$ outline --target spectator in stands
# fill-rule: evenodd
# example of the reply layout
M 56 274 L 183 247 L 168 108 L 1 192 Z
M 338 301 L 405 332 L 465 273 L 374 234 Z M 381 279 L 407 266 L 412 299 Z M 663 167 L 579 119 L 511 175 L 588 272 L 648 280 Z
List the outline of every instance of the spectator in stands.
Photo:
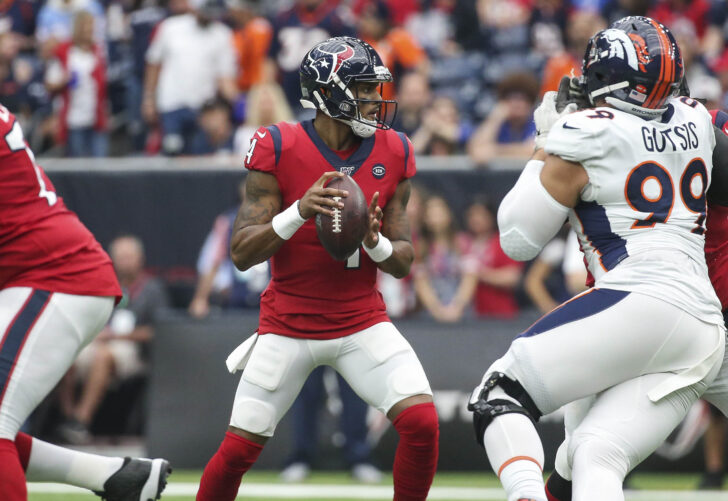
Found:
M 452 21 L 453 11 L 460 2 L 455 0 L 432 0 L 428 2 L 420 2 L 423 6 L 421 10 L 412 12 L 409 16 L 404 25 L 408 32 L 412 34 L 421 46 L 434 57 L 439 56 L 446 57 L 457 49 L 456 44 L 451 41 L 456 31 Z M 473 16 L 472 10 L 469 16 Z M 393 0 L 389 0 L 390 5 Z
M 169 155 L 202 153 L 204 142 L 197 118 L 202 105 L 219 94 L 231 104 L 239 94 L 234 80 L 237 72 L 231 30 L 215 19 L 217 11 L 209 0 L 205 4 L 186 13 L 168 18 L 161 22 L 154 34 L 146 56 L 147 65 L 146 69 L 142 105 L 143 115 L 150 124 L 159 121 L 162 131 L 162 151 Z
M 226 101 L 222 99 L 216 98 L 204 104 L 200 111 L 199 118 L 199 124 L 203 134 L 203 144 L 199 153 L 202 154 L 231 155 L 233 152 L 233 145 L 234 127 L 232 117 L 232 110 L 230 104 Z
M 417 299 L 414 289 L 412 273 L 402 279 L 398 279 L 380 270 L 377 275 L 377 284 L 385 303 L 388 315 L 393 318 L 401 318 L 414 312 L 417 308 Z M 406 209 L 406 213 L 409 223 L 413 245 L 417 248 L 421 239 L 423 212 L 423 201 L 426 196 L 422 187 L 413 182 L 411 186 L 410 197 Z
M 81 393 L 78 400 L 74 399 L 73 384 L 67 384 L 61 392 L 61 407 L 67 419 L 59 429 L 59 434 L 68 441 L 77 443 L 89 441 L 90 437 L 89 427 L 109 388 L 123 380 L 143 375 L 146 371 L 147 345 L 153 335 L 153 323 L 155 315 L 169 304 L 167 293 L 161 281 L 144 272 L 144 249 L 141 240 L 135 236 L 125 235 L 117 238 L 110 244 L 110 254 L 125 298 L 115 310 L 109 323 L 93 342 L 80 353 L 75 366 L 75 374 L 81 380 Z
M 537 98 L 539 85 L 538 81 L 533 74 L 526 72 L 511 73 L 501 80 L 497 87 L 498 102 L 485 120 L 471 137 L 468 146 L 468 152 L 472 160 L 477 164 L 484 164 L 496 157 L 527 158 L 532 154 L 535 131 L 535 126 L 532 117 L 535 102 Z
M 193 298 L 188 308 L 189 314 L 196 318 L 204 318 L 210 314 L 211 306 L 222 308 L 256 308 L 260 301 L 260 295 L 267 285 L 270 277 L 268 261 L 261 263 L 244 272 L 239 271 L 232 263 L 229 250 L 232 229 L 239 205 L 217 216 L 200 252 L 197 264 L 198 280 Z M 243 198 L 245 185 L 244 181 L 239 184 L 239 197 Z
M 22 36 L 15 31 L 0 31 L 0 102 L 18 118 L 27 137 L 32 129 L 31 119 L 35 111 L 45 103 L 47 95 L 44 91 L 42 69 L 40 65 L 32 56 L 21 53 Z
M 105 13 L 103 5 L 97 0 L 48 0 L 41 8 L 38 14 L 36 29 L 36 38 L 40 46 L 43 60 L 54 52 L 57 44 L 65 42 L 72 38 L 74 27 L 74 19 L 77 13 L 84 11 L 89 12 L 94 18 L 93 38 L 96 43 L 102 45 L 105 41 Z
M 45 82 L 49 92 L 56 95 L 60 103 L 58 143 L 66 145 L 66 155 L 72 157 L 103 157 L 107 155 L 108 145 L 107 127 L 108 113 L 106 65 L 103 47 L 97 44 L 93 38 L 95 19 L 92 14 L 86 11 L 81 11 L 76 14 L 72 40 L 58 44 L 46 73 Z
M 584 48 L 592 35 L 606 27 L 604 20 L 598 13 L 588 10 L 576 11 L 571 12 L 565 31 L 566 41 L 565 48 L 552 54 L 547 60 L 543 72 L 540 91 L 541 96 L 548 91 L 556 91 L 562 76 L 567 75 L 577 77 L 581 75 L 581 70 Z
M 564 50 L 564 34 L 567 28 L 567 14 L 571 4 L 565 0 L 535 0 L 531 11 L 529 21 L 529 28 L 531 51 L 542 58 L 547 58 Z
M 450 98 L 446 96 L 438 96 L 433 101 L 431 105 L 424 110 L 420 127 L 415 131 L 411 138 L 415 153 L 437 156 L 444 156 L 459 153 L 470 135 L 472 128 L 468 122 L 461 119 L 456 103 Z
M 34 35 L 36 28 L 36 20 L 41 2 L 37 2 L 30 0 L 7 0 L 0 5 L 0 33 L 11 31 L 17 34 L 21 39 L 20 41 L 22 46 L 27 48 L 34 47 L 35 43 Z
M 627 16 L 647 16 L 652 0 L 608 0 L 603 6 L 601 11 L 602 17 L 606 20 L 607 26 L 617 20 Z
M 697 35 L 698 39 L 702 39 L 708 26 L 711 8 L 711 4 L 710 0 L 655 0 L 651 6 L 647 15 L 670 27 L 671 30 L 682 24 L 688 24 Z
M 412 72 L 403 76 L 399 85 L 399 92 L 397 114 L 393 127 L 395 130 L 406 133 L 410 138 L 420 126 L 422 121 L 423 116 L 432 99 L 431 91 L 428 79 L 424 74 L 417 72 Z
M 247 92 L 254 85 L 271 79 L 270 75 L 266 78 L 266 58 L 268 54 L 272 37 L 272 27 L 268 20 L 259 15 L 260 0 L 227 0 L 229 14 L 232 19 L 235 31 L 233 37 L 238 63 L 237 85 L 240 92 Z
M 719 82 L 721 87 L 721 93 L 722 95 L 720 108 L 728 108 L 728 49 L 725 49 L 722 55 L 712 63 L 711 68 Z
M 709 62 L 714 60 L 720 56 L 725 48 L 726 36 L 728 32 L 728 4 L 725 2 L 712 2 L 710 11 L 708 14 L 708 25 L 704 36 L 701 42 L 701 52 L 704 58 Z
M 328 367 L 318 367 L 309 375 L 291 409 L 293 428 L 293 449 L 279 477 L 285 482 L 301 482 L 309 476 L 316 459 L 321 418 L 319 414 L 323 404 L 334 414 L 339 414 L 340 430 L 344 439 L 342 446 L 346 465 L 354 479 L 363 483 L 379 483 L 383 474 L 371 463 L 371 448 L 367 440 L 368 430 L 366 419 L 369 407 L 351 388 L 343 377 Z M 334 432 L 327 430 L 326 435 L 330 437 Z
M 416 71 L 426 75 L 428 68 L 427 55 L 414 37 L 404 29 L 400 27 L 392 26 L 390 10 L 384 0 L 370 0 L 362 9 L 357 23 L 358 31 L 358 37 L 373 46 L 382 59 L 385 66 L 393 72 L 395 82 L 399 81 L 401 73 Z M 394 83 L 388 83 L 383 85 L 382 98 L 388 100 L 397 99 Z
M 277 83 L 273 82 L 253 85 L 247 94 L 245 102 L 245 122 L 237 128 L 234 137 L 234 152 L 238 158 L 244 157 L 248 152 L 254 132 L 261 126 L 266 126 L 283 121 L 293 121 L 293 115 L 281 88 Z
M 427 199 L 424 206 L 422 237 L 417 246 L 414 276 L 414 286 L 418 299 L 430 315 L 438 322 L 456 322 L 461 320 L 471 305 L 477 284 L 477 261 L 466 255 L 457 246 L 455 221 L 451 209 L 443 197 L 435 195 Z
M 512 260 L 501 249 L 494 212 L 487 200 L 476 200 L 469 205 L 465 212 L 466 233 L 461 234 L 459 246 L 465 254 L 477 260 L 477 271 L 478 281 L 474 299 L 475 313 L 481 317 L 512 318 L 518 314 L 518 306 L 514 292 L 522 277 L 523 263 Z
M 148 130 L 142 115 L 142 95 L 145 69 L 146 65 L 145 58 L 153 33 L 159 23 L 167 17 L 169 11 L 161 6 L 161 0 L 134 0 L 127 17 L 130 55 L 132 68 L 126 77 L 126 100 L 127 130 L 133 151 L 143 151 L 146 144 Z M 171 9 L 175 6 L 175 2 L 169 2 L 170 15 L 176 14 Z
M 547 313 L 572 296 L 586 289 L 586 279 L 587 275 L 582 253 L 575 232 L 564 229 L 565 235 L 558 236 L 548 243 L 526 272 L 524 287 L 526 294 L 541 313 Z
M 269 56 L 278 69 L 280 82 L 289 104 L 295 115 L 300 116 L 303 110 L 300 104 L 300 92 L 299 66 L 301 61 L 309 49 L 317 43 L 333 36 L 354 36 L 355 32 L 352 26 L 345 21 L 339 11 L 338 2 L 327 0 L 296 0 L 293 7 L 279 14 L 273 21 L 273 36 Z

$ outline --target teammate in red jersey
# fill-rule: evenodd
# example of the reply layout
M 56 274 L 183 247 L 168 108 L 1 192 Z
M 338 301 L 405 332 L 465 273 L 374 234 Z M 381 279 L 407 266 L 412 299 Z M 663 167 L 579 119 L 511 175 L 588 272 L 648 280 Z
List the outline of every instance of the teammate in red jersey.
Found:
M 5 501 L 23 501 L 27 499 L 26 476 L 29 480 L 61 482 L 88 488 L 110 501 L 141 501 L 159 497 L 169 470 L 168 462 L 160 459 L 145 460 L 104 457 L 67 450 L 38 440 L 19 432 L 21 425 L 66 372 L 79 352 L 103 327 L 121 293 L 110 259 L 91 234 L 56 194 L 50 181 L 38 165 L 14 116 L 0 104 L 0 267 L 0 466 L 0 497 Z
M 338 37 L 316 44 L 304 58 L 300 70 L 304 106 L 318 110 L 314 121 L 261 128 L 255 134 L 244 162 L 248 172 L 245 198 L 238 214 L 231 246 L 233 261 L 241 271 L 270 258 L 272 263 L 272 280 L 262 296 L 259 330 L 228 358 L 229 369 L 245 368 L 236 395 L 229 429 L 220 447 L 205 469 L 197 497 L 198 501 L 234 500 L 243 474 L 251 467 L 314 367 L 329 364 L 341 374 L 361 398 L 387 415 L 400 435 L 393 468 L 395 500 L 425 500 L 437 466 L 439 429 L 431 389 L 417 356 L 386 315 L 385 306 L 375 284 L 377 268 L 400 278 L 408 274 L 414 254 L 405 210 L 410 191 L 409 178 L 416 172 L 411 143 L 405 136 L 388 128 L 386 108 L 396 103 L 381 100 L 380 85 L 392 76 L 372 47 L 356 38 Z M 338 203 L 331 197 L 346 196 L 346 192 L 324 187 L 327 180 L 345 174 L 353 176 L 370 202 L 369 211 L 370 229 L 360 250 L 345 262 L 333 261 L 318 241 L 312 216 L 329 213 Z

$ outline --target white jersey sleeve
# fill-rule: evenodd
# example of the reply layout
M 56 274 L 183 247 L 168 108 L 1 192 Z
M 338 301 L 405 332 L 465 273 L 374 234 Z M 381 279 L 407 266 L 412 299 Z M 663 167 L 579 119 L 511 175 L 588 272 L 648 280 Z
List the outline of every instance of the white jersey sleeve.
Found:
M 707 206 L 705 194 L 710 183 L 715 139 L 710 115 L 702 105 L 688 98 L 671 99 L 663 119 L 649 121 L 613 108 L 598 108 L 580 111 L 561 118 L 551 129 L 545 147 L 547 153 L 582 165 L 589 178 L 576 206 L 570 211 L 569 219 L 578 236 L 589 269 L 599 287 L 639 292 L 661 298 L 713 323 L 723 323 L 719 304 L 708 278 L 703 248 Z

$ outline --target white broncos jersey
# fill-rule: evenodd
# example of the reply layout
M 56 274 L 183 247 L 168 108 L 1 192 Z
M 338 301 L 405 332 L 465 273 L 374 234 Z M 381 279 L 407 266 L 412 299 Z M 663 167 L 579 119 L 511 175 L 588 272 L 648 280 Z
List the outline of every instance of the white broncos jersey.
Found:
M 719 302 L 709 280 L 704 254 L 704 236 L 707 205 L 705 194 L 710 183 L 715 139 L 710 115 L 701 104 L 687 97 L 669 100 L 668 110 L 661 120 L 649 121 L 616 109 L 606 107 L 580 111 L 563 117 L 551 128 L 545 148 L 546 152 L 583 165 L 590 180 L 582 191 L 579 203 L 570 211 L 569 220 L 577 234 L 596 287 L 637 292 L 663 299 L 709 323 L 723 324 Z

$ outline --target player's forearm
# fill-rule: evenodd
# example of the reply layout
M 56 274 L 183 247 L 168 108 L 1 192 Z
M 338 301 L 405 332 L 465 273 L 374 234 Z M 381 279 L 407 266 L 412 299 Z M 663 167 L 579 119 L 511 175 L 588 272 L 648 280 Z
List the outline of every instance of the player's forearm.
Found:
M 414 257 L 414 250 L 412 244 L 407 241 L 392 241 L 392 255 L 383 261 L 377 263 L 379 268 L 386 273 L 390 274 L 396 278 L 404 278 L 409 274 Z
M 245 271 L 255 265 L 263 262 L 267 260 L 275 254 L 285 241 L 274 231 L 271 222 L 266 224 L 254 225 L 238 229 L 234 234 L 231 240 L 231 258 L 236 267 L 241 271 Z

